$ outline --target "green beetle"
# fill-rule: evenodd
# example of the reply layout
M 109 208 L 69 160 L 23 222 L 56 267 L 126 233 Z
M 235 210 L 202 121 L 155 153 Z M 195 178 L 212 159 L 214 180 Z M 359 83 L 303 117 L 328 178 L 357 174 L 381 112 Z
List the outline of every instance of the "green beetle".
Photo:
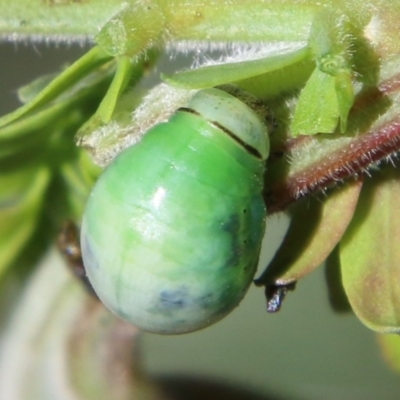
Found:
M 265 227 L 266 211 L 262 195 L 264 170 L 269 151 L 266 119 L 244 103 L 255 105 L 254 98 L 215 88 L 198 91 L 186 107 L 178 109 L 167 122 L 155 126 L 146 133 L 140 142 L 120 153 L 105 170 L 94 187 L 87 204 L 82 223 L 81 240 L 83 260 L 90 281 L 98 296 L 110 310 L 143 330 L 163 334 L 176 334 L 194 331 L 208 326 L 222 318 L 238 305 L 251 283 L 257 267 Z

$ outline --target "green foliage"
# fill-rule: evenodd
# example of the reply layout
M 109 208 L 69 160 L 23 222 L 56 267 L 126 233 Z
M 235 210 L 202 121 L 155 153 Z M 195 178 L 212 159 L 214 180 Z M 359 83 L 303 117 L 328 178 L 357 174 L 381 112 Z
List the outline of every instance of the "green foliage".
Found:
M 189 89 L 193 88 L 198 89 L 206 88 L 229 83 L 235 83 L 269 73 L 286 67 L 307 59 L 310 52 L 309 48 L 304 47 L 300 49 L 287 52 L 278 52 L 259 59 L 247 61 L 240 61 L 232 63 L 226 62 L 219 65 L 212 65 L 175 73 L 173 76 L 163 76 L 163 80 L 167 83 L 175 86 Z
M 20 96 L 28 102 L 13 113 L 0 119 L 0 219 L 0 246 L 3 255 L 0 271 L 5 271 L 23 250 L 50 203 L 67 204 L 53 210 L 52 221 L 59 221 L 66 217 L 80 218 L 87 194 L 98 172 L 73 141 L 78 130 L 78 142 L 87 145 L 92 137 L 104 137 L 103 143 L 116 143 L 117 152 L 133 142 L 126 139 L 137 134 L 131 114 L 145 121 L 138 135 L 149 129 L 164 112 L 164 107 L 177 108 L 187 103 L 176 101 L 178 93 L 232 82 L 267 101 L 276 117 L 268 123 L 275 127 L 270 137 L 271 149 L 265 176 L 265 200 L 270 213 L 285 210 L 294 202 L 308 195 L 329 189 L 326 200 L 317 205 L 313 200 L 309 209 L 307 200 L 292 208 L 293 222 L 285 241 L 299 257 L 283 257 L 279 250 L 270 270 L 257 281 L 267 286 L 278 286 L 299 278 L 317 266 L 334 248 L 339 249 L 342 276 L 347 295 L 355 312 L 366 325 L 377 331 L 400 332 L 396 270 L 398 264 L 396 216 L 399 195 L 396 169 L 389 167 L 373 173 L 358 197 L 359 183 L 348 189 L 349 195 L 334 194 L 337 183 L 352 176 L 358 178 L 366 171 L 399 152 L 400 101 L 399 91 L 400 61 L 398 21 L 400 17 L 400 2 L 374 1 L 250 1 L 217 2 L 212 0 L 134 1 L 51 1 L 47 2 L 22 0 L 12 2 L 1 0 L 0 36 L 9 39 L 30 37 L 34 39 L 75 40 L 82 37 L 95 39 L 97 45 L 87 54 L 49 83 L 47 78 L 22 91 Z M 137 84 L 152 67 L 159 53 L 166 48 L 198 51 L 222 49 L 238 53 L 190 70 L 162 76 L 169 85 L 184 89 L 157 87 L 145 98 L 137 89 Z M 85 23 L 77 16 L 83 9 L 91 11 L 85 14 Z M 95 154 L 108 151 L 94 146 L 90 149 Z M 102 158 L 105 164 L 116 154 Z M 301 229 L 308 218 L 314 222 Z M 152 109 L 152 114 L 146 114 L 146 108 Z
M 354 210 L 357 204 L 362 183 L 357 183 L 338 189 L 328 197 L 324 198 L 320 197 L 304 200 L 293 206 L 290 210 L 292 216 L 290 226 L 280 247 L 264 273 L 255 283 L 261 284 L 268 282 L 274 282 L 274 284 L 283 285 L 297 281 L 323 263 L 339 242 L 353 216 Z
M 341 268 L 344 288 L 354 311 L 364 324 L 378 332 L 389 333 L 399 333 L 400 321 L 400 286 L 399 282 L 400 250 L 398 243 L 400 232 L 400 228 L 398 223 L 400 215 L 399 199 L 400 193 L 400 177 L 398 169 L 392 168 L 384 168 L 374 174 L 373 179 L 365 181 L 356 210 L 350 225 L 341 241 L 340 248 L 340 254 Z
M 0 274 L 4 273 L 29 242 L 44 214 L 51 215 L 51 226 L 47 227 L 52 231 L 66 218 L 79 218 L 89 190 L 98 172 L 94 172 L 83 151 L 74 145 L 73 137 L 79 127 L 93 112 L 97 104 L 103 95 L 110 78 L 108 73 L 96 72 L 85 80 L 79 75 L 79 82 L 76 86 L 75 71 L 73 67 L 65 72 L 66 79 L 57 78 L 43 88 L 43 78 L 23 89 L 23 96 L 33 99 L 13 113 L 5 116 L 0 120 L 2 127 L 0 131 L 0 156 L 1 218 L 2 222 L 0 230 L 2 253 L 0 264 Z M 74 178 L 71 172 L 74 168 L 78 170 Z M 84 189 L 80 189 L 78 185 L 85 185 Z M 85 165 L 85 173 L 80 169 Z

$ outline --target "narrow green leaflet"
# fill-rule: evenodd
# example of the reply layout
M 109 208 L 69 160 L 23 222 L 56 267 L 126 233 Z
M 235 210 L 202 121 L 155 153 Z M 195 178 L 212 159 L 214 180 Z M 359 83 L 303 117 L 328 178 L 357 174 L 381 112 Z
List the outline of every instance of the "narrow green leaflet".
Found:
M 162 79 L 167 83 L 173 86 L 189 89 L 198 89 L 216 86 L 228 83 L 236 82 L 277 70 L 307 59 L 310 55 L 310 49 L 306 46 L 297 50 L 274 54 L 255 60 L 227 63 L 202 67 L 196 69 L 179 72 L 170 76 L 166 75 L 162 75 Z
M 142 77 L 144 68 L 142 63 L 146 62 L 150 65 L 154 63 L 158 54 L 149 52 L 146 56 L 134 64 L 128 57 L 119 57 L 116 61 L 117 66 L 115 74 L 108 90 L 95 113 L 85 123 L 80 129 L 78 133 L 78 137 L 84 136 L 86 132 L 91 132 L 97 127 L 110 122 L 112 116 L 115 110 L 118 101 L 121 95 L 126 88 L 128 84 L 135 84 Z
M 11 173 L 1 172 L 0 177 L 0 218 L 1 222 L 0 231 L 0 277 L 11 262 L 15 260 L 35 229 L 42 207 L 46 189 L 50 180 L 50 170 L 46 167 L 41 167 L 35 168 L 29 165 L 22 170 L 17 170 Z
M 60 74 L 35 97 L 29 102 L 25 104 L 13 112 L 0 118 L 0 127 L 4 126 L 15 120 L 24 116 L 34 111 L 47 104 L 62 94 L 66 90 L 70 88 L 76 83 L 82 79 L 91 72 L 97 69 L 102 65 L 113 59 L 98 47 L 95 47 Z
M 93 114 L 108 88 L 113 70 L 106 69 L 102 72 L 95 73 L 70 88 L 64 80 L 66 92 L 54 101 L 46 103 L 51 98 L 49 89 L 57 78 L 38 94 L 43 101 L 43 105 L 34 98 L 31 103 L 34 108 L 28 109 L 27 115 L 15 113 L 11 114 L 17 119 L 9 118 L 10 122 L 0 128 L 0 255 L 0 277 L 25 249 L 44 214 L 52 217 L 47 220 L 49 230 L 53 229 L 50 222 L 54 222 L 61 218 L 71 217 L 71 210 L 79 210 L 80 214 L 88 192 L 88 187 L 85 193 L 75 180 L 70 180 L 66 170 L 67 165 L 72 165 L 79 155 L 73 139 L 78 128 Z M 63 200 L 67 195 L 63 187 L 68 186 L 72 197 Z M 62 183 L 55 190 L 55 186 L 57 180 Z M 45 93 L 45 102 L 40 93 Z M 36 91 L 32 85 L 32 94 Z
M 95 114 L 89 119 L 85 123 L 80 129 L 79 136 L 88 131 L 92 131 L 95 127 L 103 124 L 109 122 L 114 111 L 118 99 L 129 80 L 132 65 L 130 61 L 127 57 L 120 57 L 117 62 L 117 70 L 112 82 L 106 94 L 102 100 Z
M 67 132 L 72 129 L 74 134 L 79 127 L 91 115 L 98 105 L 99 101 L 104 95 L 110 83 L 111 77 L 110 71 L 106 70 L 104 74 L 102 73 L 95 74 L 82 81 L 75 90 L 70 92 L 61 98 L 23 117 L 16 119 L 4 126 L 0 127 L 0 160 L 2 168 L 8 167 L 6 163 L 13 159 L 16 164 L 15 158 L 20 156 L 20 162 L 25 162 L 29 159 L 37 156 L 38 152 L 42 152 L 51 137 L 57 136 L 62 131 Z M 73 146 L 71 135 L 69 139 L 70 146 Z
M 22 162 L 26 162 L 28 158 L 35 157 L 37 151 L 41 151 L 50 137 L 62 127 L 68 126 L 78 115 L 71 115 L 71 109 L 81 101 L 88 100 L 88 92 L 86 96 L 81 94 L 72 98 L 61 101 L 32 114 L 0 128 L 0 161 L 7 160 L 22 154 L 27 154 L 29 157 L 22 157 Z M 82 113 L 83 118 L 85 113 Z
M 266 270 L 256 281 L 257 285 L 269 284 L 284 285 L 299 279 L 321 265 L 340 240 L 352 217 L 357 203 L 362 183 L 358 181 L 337 190 L 323 200 L 314 198 L 300 204 L 295 209 L 290 226 L 283 242 Z
M 340 244 L 340 252 L 341 268 L 344 288 L 354 311 L 360 320 L 368 327 L 379 332 L 390 333 L 400 333 L 400 248 L 399 244 L 400 236 L 400 172 L 397 168 L 388 167 L 375 174 L 372 179 L 366 180 L 360 198 L 354 217 Z

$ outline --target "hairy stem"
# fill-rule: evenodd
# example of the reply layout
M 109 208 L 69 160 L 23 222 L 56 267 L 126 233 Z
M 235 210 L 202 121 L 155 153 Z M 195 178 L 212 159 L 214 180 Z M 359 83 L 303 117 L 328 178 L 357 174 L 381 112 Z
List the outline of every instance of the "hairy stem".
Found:
M 400 151 L 400 117 L 397 113 L 388 111 L 389 117 L 375 124 L 364 133 L 349 137 L 336 137 L 331 140 L 337 142 L 332 151 L 314 162 L 310 162 L 302 168 L 296 169 L 266 185 L 265 197 L 268 209 L 270 214 L 284 210 L 291 204 L 305 196 L 331 187 L 348 178 L 356 178 L 365 173 L 371 165 L 387 160 Z M 352 111 L 352 116 L 359 119 L 363 118 L 370 107 L 390 102 L 389 97 L 400 90 L 400 73 L 388 80 L 381 83 L 378 88 L 371 89 L 360 95 Z M 306 152 L 305 148 L 321 145 L 321 137 L 317 135 L 292 139 L 285 143 L 283 148 L 275 149 L 269 168 L 274 169 L 274 164 L 279 165 L 282 155 L 286 155 L 286 162 L 291 164 L 296 152 L 300 154 Z M 328 140 L 325 135 L 323 140 Z

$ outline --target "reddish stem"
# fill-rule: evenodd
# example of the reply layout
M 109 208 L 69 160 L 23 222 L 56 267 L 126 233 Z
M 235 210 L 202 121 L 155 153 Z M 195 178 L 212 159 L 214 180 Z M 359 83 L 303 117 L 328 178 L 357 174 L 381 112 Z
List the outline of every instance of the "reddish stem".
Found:
M 351 177 L 356 178 L 365 173 L 368 167 L 389 157 L 400 151 L 400 116 L 396 116 L 396 118 L 359 136 L 355 136 L 353 140 L 331 154 L 316 165 L 311 165 L 299 172 L 288 176 L 272 185 L 265 196 L 269 214 L 281 211 L 300 198 L 327 188 Z M 396 76 L 391 79 L 382 83 L 377 90 L 372 90 L 359 98 L 352 109 L 354 113 L 379 100 L 385 95 L 400 90 L 400 76 Z M 287 142 L 285 152 L 307 140 L 314 140 L 310 135 Z

